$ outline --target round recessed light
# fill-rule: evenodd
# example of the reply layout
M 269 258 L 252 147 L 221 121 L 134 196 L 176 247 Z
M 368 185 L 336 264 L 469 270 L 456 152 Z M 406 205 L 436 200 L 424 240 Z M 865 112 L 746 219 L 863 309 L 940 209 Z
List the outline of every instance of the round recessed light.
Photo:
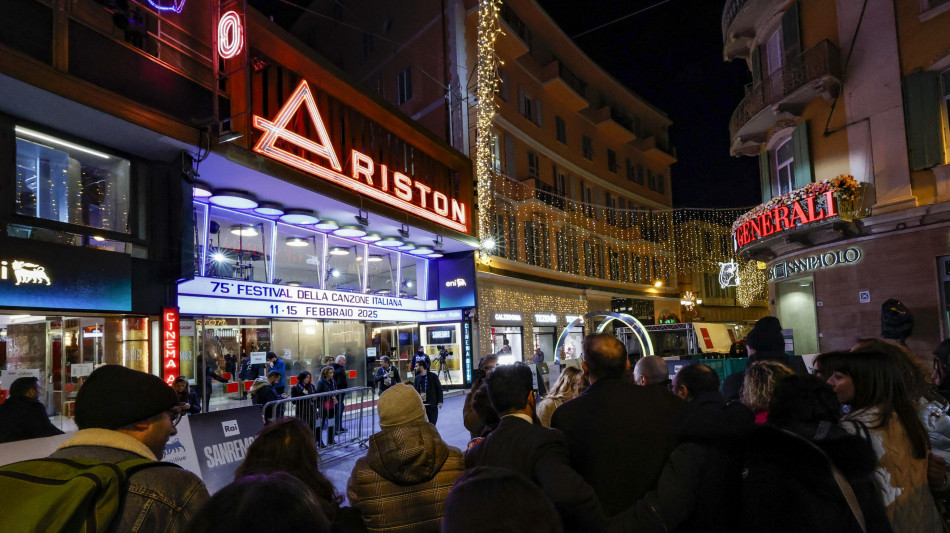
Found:
M 344 225 L 339 228 L 333 231 L 332 234 L 342 237 L 360 237 L 365 236 L 367 232 L 365 230 L 362 226 L 356 225 Z
M 256 236 L 259 234 L 256 227 L 252 225 L 244 224 L 239 225 L 231 225 L 230 232 L 235 235 L 250 237 Z
M 213 193 L 209 200 L 212 204 L 223 207 L 237 209 L 253 209 L 259 205 L 255 198 L 251 194 L 246 191 L 233 189 L 216 189 Z
M 307 239 L 300 237 L 288 237 L 285 242 L 286 245 L 292 247 L 304 247 L 309 246 L 311 242 Z
M 207 184 L 203 182 L 195 181 L 193 187 L 193 197 L 200 198 L 207 198 L 212 196 L 213 192 L 211 187 Z
M 407 242 L 402 245 L 397 247 L 397 250 L 403 251 L 407 251 L 414 250 L 416 247 L 413 243 L 409 242 Z
M 384 256 L 380 254 L 370 254 L 368 257 L 368 262 L 372 263 L 375 262 L 382 262 L 384 258 Z
M 304 209 L 287 209 L 280 219 L 282 222 L 290 224 L 315 224 L 320 221 L 320 220 L 312 210 Z
M 95 235 L 92 237 L 95 241 L 100 242 L 104 242 L 106 239 L 104 237 L 97 235 Z
M 436 251 L 432 253 L 427 255 L 428 258 L 432 258 L 434 259 L 443 257 L 443 253 L 439 251 Z
M 340 256 L 350 255 L 350 249 L 346 247 L 334 246 L 328 250 L 329 255 Z
M 255 212 L 261 215 L 270 216 L 279 216 L 284 214 L 285 212 L 284 208 L 280 204 L 273 202 L 261 201 L 258 207 L 254 208 Z
M 382 237 L 377 233 L 367 233 L 367 234 L 361 237 L 360 239 L 365 242 L 376 242 L 382 239 Z
M 288 281 L 287 284 L 289 286 L 294 287 L 298 287 L 302 284 L 298 281 Z
M 336 221 L 328 219 L 322 219 L 318 223 L 314 223 L 314 227 L 317 229 L 330 231 L 331 230 L 337 230 L 340 226 Z
M 378 294 L 384 295 L 388 294 L 390 294 L 393 292 L 389 289 L 381 289 L 375 292 Z
M 421 247 L 416 248 L 409 253 L 411 253 L 417 255 L 427 255 L 433 253 L 434 251 L 432 248 L 424 246 L 419 246 Z
M 398 237 L 385 237 L 375 243 L 377 246 L 386 247 L 395 247 L 403 245 L 404 241 Z

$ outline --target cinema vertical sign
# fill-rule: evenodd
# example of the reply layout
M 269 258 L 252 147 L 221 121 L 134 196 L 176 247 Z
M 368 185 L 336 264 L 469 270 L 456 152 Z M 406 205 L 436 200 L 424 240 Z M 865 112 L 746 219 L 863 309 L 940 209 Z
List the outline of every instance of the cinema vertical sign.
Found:
M 353 148 L 347 158 L 349 168 L 345 170 L 329 136 L 326 126 L 316 105 L 314 95 L 306 80 L 302 80 L 272 121 L 257 115 L 253 115 L 253 126 L 263 132 L 253 151 L 401 210 L 429 220 L 451 229 L 465 233 L 469 233 L 470 221 L 467 205 L 450 196 L 448 192 L 436 190 L 404 173 L 377 162 L 371 157 Z M 300 108 L 304 108 L 313 128 L 312 139 L 290 129 Z M 310 154 L 312 158 L 289 152 L 281 147 L 291 145 Z
M 733 227 L 733 234 L 738 250 L 761 239 L 783 231 L 797 228 L 839 216 L 838 204 L 835 192 L 831 190 L 817 194 L 813 194 L 800 198 L 789 199 L 785 204 L 774 205 L 770 202 L 744 215 Z
M 162 314 L 162 329 L 161 342 L 163 369 L 163 379 L 171 386 L 180 374 L 180 339 L 179 308 L 175 307 L 169 308 L 164 308 Z

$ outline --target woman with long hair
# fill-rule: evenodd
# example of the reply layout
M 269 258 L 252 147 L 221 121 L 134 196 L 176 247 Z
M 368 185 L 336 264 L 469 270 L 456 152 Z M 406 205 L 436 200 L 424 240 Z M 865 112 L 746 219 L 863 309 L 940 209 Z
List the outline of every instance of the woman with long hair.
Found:
M 335 444 L 334 438 L 336 397 L 327 397 L 322 400 L 322 413 L 320 430 L 320 434 L 317 438 L 319 447 L 325 447 L 322 438 L 322 433 L 323 429 L 327 429 L 327 445 L 331 445 Z M 320 369 L 320 378 L 316 386 L 316 392 L 321 393 L 330 392 L 336 389 L 333 378 L 335 370 L 333 366 L 328 365 Z
M 541 423 L 545 427 L 550 427 L 551 418 L 556 408 L 565 402 L 576 397 L 587 388 L 589 384 L 584 373 L 580 368 L 570 366 L 564 368 L 555 384 L 550 391 L 538 404 L 536 409 L 536 413 Z
M 755 424 L 764 424 L 768 417 L 769 403 L 777 383 L 784 378 L 795 374 L 789 367 L 777 361 L 771 360 L 762 360 L 754 363 L 746 369 L 740 393 L 740 402 L 747 407 L 755 414 Z
M 296 416 L 305 422 L 313 431 L 316 427 L 319 410 L 317 401 L 313 399 L 307 400 L 298 400 L 296 403 Z M 291 397 L 296 398 L 316 394 L 317 390 L 312 381 L 312 374 L 305 370 L 298 373 L 297 382 L 291 389 Z M 318 429 L 313 436 L 317 438 Z
M 878 460 L 875 482 L 879 490 L 894 532 L 939 533 L 942 529 L 941 520 L 929 489 L 927 476 L 929 441 L 927 432 L 917 415 L 915 405 L 907 388 L 901 367 L 893 357 L 879 351 L 828 352 L 816 358 L 816 366 L 834 389 L 839 401 L 851 407 L 841 425 L 849 432 L 863 437 L 870 442 Z
M 297 418 L 286 417 L 279 419 L 262 430 L 248 448 L 243 462 L 235 472 L 235 481 L 250 475 L 283 472 L 291 474 L 306 484 L 320 500 L 323 512 L 331 521 L 335 518 L 343 497 L 337 494 L 331 482 L 318 470 L 318 453 L 313 441 L 312 433 L 306 424 Z

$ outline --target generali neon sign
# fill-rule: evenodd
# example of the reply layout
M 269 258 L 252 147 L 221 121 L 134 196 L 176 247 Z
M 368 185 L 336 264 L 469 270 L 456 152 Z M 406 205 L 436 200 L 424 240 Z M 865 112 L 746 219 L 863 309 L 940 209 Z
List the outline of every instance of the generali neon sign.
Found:
M 808 196 L 801 200 L 792 201 L 789 205 L 780 205 L 748 220 L 736 228 L 734 232 L 737 247 L 741 248 L 757 240 L 782 231 L 799 227 L 833 217 L 838 216 L 837 201 L 832 190 L 821 194 Z M 824 196 L 824 206 L 819 208 L 817 200 Z
M 176 306 L 175 308 L 164 308 L 162 315 L 162 335 L 163 371 L 164 381 L 171 386 L 180 374 L 180 341 L 179 310 Z
M 308 83 L 303 79 L 272 121 L 253 115 L 253 126 L 265 132 L 252 150 L 254 151 L 382 202 L 461 232 L 468 233 L 468 219 L 465 205 L 398 171 L 392 171 L 385 165 L 377 165 L 373 159 L 355 149 L 351 150 L 349 174 L 345 174 L 339 158 L 332 144 Z M 291 131 L 288 127 L 301 106 L 305 106 L 316 131 L 316 141 Z M 277 147 L 278 139 L 325 159 L 328 165 L 323 165 Z

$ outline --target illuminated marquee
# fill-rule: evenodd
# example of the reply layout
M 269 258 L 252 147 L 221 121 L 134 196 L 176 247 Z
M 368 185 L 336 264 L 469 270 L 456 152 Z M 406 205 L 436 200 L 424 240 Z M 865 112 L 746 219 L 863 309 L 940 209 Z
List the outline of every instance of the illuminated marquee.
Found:
M 221 58 L 228 59 L 235 57 L 242 51 L 244 44 L 244 32 L 240 17 L 235 11 L 229 11 L 220 17 L 217 30 L 218 52 Z
M 255 146 L 254 151 L 387 204 L 422 217 L 454 230 L 467 233 L 469 224 L 465 205 L 439 191 L 435 191 L 426 185 L 398 171 L 390 171 L 386 165 L 376 165 L 373 159 L 355 149 L 351 150 L 349 175 L 344 174 L 342 166 L 330 139 L 307 81 L 303 79 L 272 122 L 254 114 L 253 126 L 265 132 Z M 316 141 L 298 134 L 288 128 L 296 113 L 304 104 L 316 131 Z M 329 166 L 325 166 L 277 147 L 279 140 L 305 150 L 326 160 Z
M 164 308 L 162 315 L 162 332 L 163 372 L 164 380 L 168 385 L 172 385 L 175 380 L 180 374 L 180 341 L 179 308 Z
M 748 220 L 735 228 L 734 232 L 737 248 L 741 248 L 757 240 L 782 231 L 799 227 L 822 220 L 838 216 L 837 202 L 834 191 L 829 191 L 816 195 L 811 195 L 799 200 L 792 201 L 787 205 L 780 205 Z
M 9 261 L 4 260 L 0 262 L 0 280 L 8 280 L 11 269 L 15 282 L 15 287 L 24 284 L 44 284 L 47 286 L 51 285 L 51 281 L 43 266 L 35 263 L 18 260 Z

